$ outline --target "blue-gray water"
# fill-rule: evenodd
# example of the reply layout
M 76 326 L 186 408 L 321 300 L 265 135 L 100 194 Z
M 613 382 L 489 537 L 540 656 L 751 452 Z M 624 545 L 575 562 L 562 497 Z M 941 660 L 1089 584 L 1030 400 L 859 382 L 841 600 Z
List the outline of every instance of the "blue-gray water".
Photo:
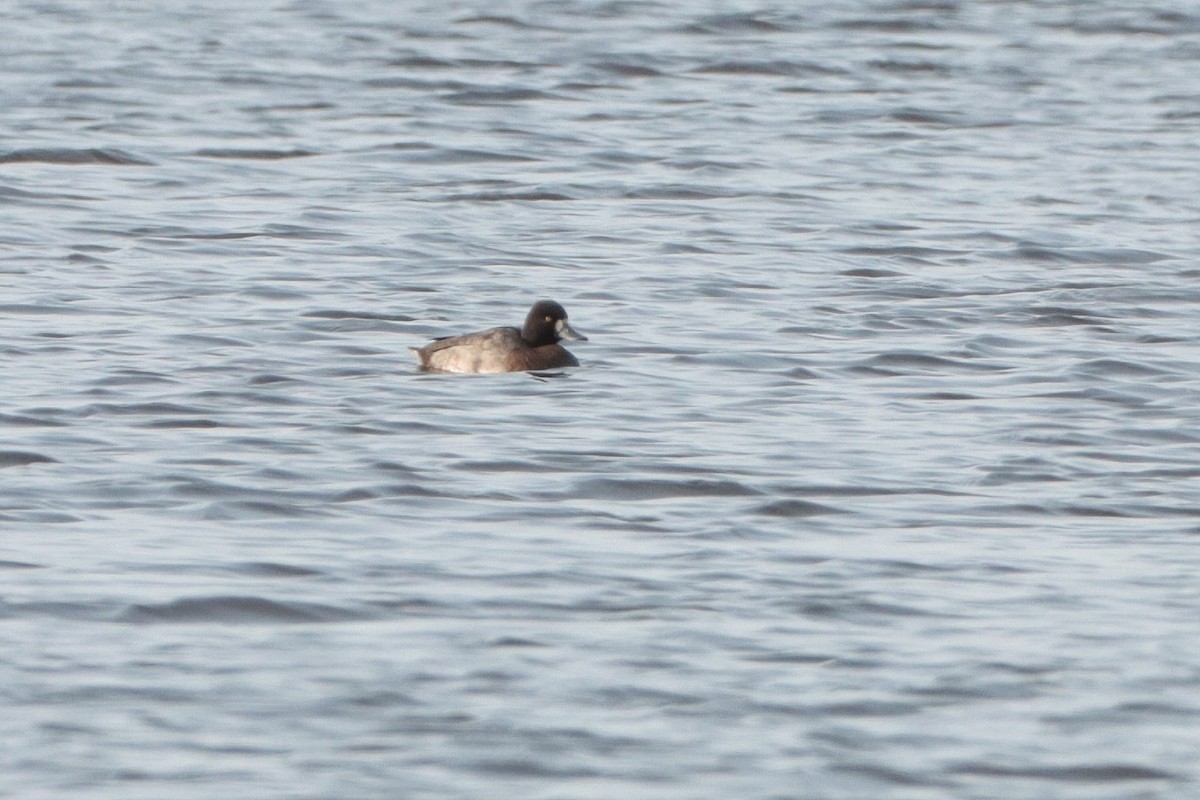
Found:
M 0 432 L 0 796 L 22 800 L 453 798 L 910 800 L 1195 798 L 1200 790 L 1200 194 L 1200 13 L 1186 0 L 827 2 L 442 2 L 10 0 L 0 11 Z M 559 299 L 591 342 L 570 346 L 584 365 L 559 378 L 419 374 L 406 347 L 433 337 L 518 321 L 537 297 Z

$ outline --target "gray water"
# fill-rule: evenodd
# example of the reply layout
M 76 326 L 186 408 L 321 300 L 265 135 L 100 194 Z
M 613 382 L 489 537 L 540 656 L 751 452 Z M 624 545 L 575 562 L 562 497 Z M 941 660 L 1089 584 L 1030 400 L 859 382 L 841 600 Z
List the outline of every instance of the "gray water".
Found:
M 5 373 L 0 418 L 0 796 L 7 798 L 572 798 L 903 799 L 1195 798 L 1200 792 L 1200 249 L 1199 241 L 1200 13 L 1185 0 L 826 2 L 442 2 L 9 0 L 0 11 L 0 342 Z M 418 373 L 407 348 L 433 337 L 518 322 L 538 297 L 558 299 L 590 342 L 570 345 L 583 366 L 560 375 L 443 376 Z

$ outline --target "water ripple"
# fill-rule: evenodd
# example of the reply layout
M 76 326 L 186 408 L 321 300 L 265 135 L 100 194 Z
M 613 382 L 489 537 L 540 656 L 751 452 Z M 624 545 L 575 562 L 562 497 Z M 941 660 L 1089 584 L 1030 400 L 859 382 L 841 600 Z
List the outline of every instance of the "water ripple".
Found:
M 153 166 L 154 162 L 116 148 L 25 148 L 0 153 L 0 163 L 27 163 L 32 162 L 62 165 L 86 165 L 91 164 L 125 166 Z
M 256 597 L 200 597 L 180 599 L 157 605 L 133 605 L 117 617 L 117 621 L 138 624 L 200 623 L 239 624 L 258 624 L 340 622 L 366 618 L 362 613 L 313 603 L 291 601 L 285 602 Z

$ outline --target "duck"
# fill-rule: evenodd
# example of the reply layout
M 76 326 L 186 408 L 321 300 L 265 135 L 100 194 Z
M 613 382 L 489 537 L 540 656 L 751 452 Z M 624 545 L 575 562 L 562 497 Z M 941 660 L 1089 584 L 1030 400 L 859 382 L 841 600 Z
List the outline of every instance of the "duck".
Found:
M 575 356 L 559 344 L 560 340 L 587 341 L 587 337 L 570 326 L 565 308 L 554 300 L 539 300 L 532 306 L 521 328 L 503 326 L 461 335 L 438 338 L 421 347 L 409 347 L 417 355 L 422 371 L 451 373 L 495 373 L 550 370 L 580 366 Z

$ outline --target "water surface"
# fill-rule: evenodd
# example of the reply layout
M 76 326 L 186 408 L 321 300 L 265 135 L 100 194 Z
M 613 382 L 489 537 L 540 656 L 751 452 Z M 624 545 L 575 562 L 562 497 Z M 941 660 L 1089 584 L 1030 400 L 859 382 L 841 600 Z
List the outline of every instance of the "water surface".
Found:
M 94 3 L 18 0 L 0 11 L 0 346 L 5 366 L 0 491 L 0 796 L 35 798 L 613 798 L 1192 798 L 1198 788 L 1200 393 L 1195 171 L 1200 16 L 1184 2 L 829 2 L 794 11 L 761 2 L 274 3 Z M 536 298 L 557 298 L 591 341 L 570 346 L 584 365 L 561 375 L 443 376 L 418 373 L 407 347 L 433 337 L 519 321 Z

